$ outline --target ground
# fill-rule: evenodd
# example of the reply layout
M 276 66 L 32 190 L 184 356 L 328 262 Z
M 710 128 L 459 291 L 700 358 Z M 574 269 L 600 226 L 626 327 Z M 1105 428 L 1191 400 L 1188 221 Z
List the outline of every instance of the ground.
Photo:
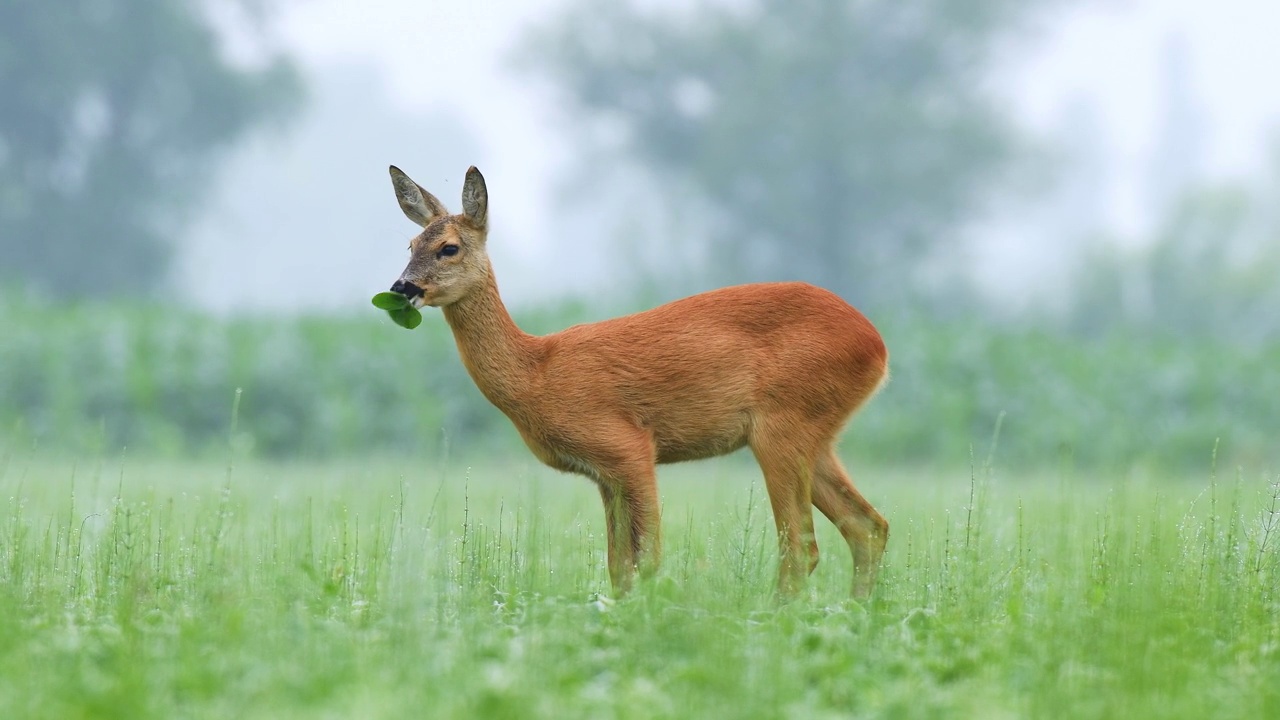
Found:
M 805 595 L 784 605 L 775 602 L 772 523 L 757 469 L 741 456 L 663 470 L 665 561 L 661 574 L 621 601 L 609 598 L 599 497 L 585 480 L 548 471 L 527 459 L 352 460 L 340 463 L 61 461 L 10 455 L 0 474 L 0 717 L 472 718 L 723 718 L 1280 717 L 1280 580 L 1267 479 L 1247 476 L 1175 478 L 1072 472 L 866 468 L 845 457 L 860 486 L 893 524 L 878 594 L 865 605 L 847 599 L 851 563 L 839 535 L 818 516 L 822 559 Z

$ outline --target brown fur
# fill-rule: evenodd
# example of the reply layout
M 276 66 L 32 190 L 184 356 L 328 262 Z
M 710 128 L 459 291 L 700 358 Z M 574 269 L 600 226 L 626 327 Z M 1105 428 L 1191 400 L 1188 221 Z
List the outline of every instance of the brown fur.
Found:
M 779 537 L 779 591 L 789 594 L 799 589 L 818 561 L 811 505 L 835 524 L 848 544 L 854 560 L 853 595 L 863 598 L 871 592 L 888 536 L 888 523 L 855 489 L 833 451 L 840 428 L 886 379 L 888 353 L 876 328 L 860 313 L 831 292 L 803 283 L 766 283 L 729 287 L 696 295 L 632 315 L 573 327 L 543 337 L 526 334 L 515 325 L 501 300 L 487 253 L 487 190 L 478 170 L 470 168 L 463 191 L 464 214 L 448 217 L 439 201 L 412 183 L 422 197 L 405 199 L 408 177 L 393 167 L 391 171 L 402 209 L 425 230 L 411 242 L 412 257 L 400 279 L 425 290 L 417 303 L 442 307 L 467 370 L 483 394 L 511 420 L 538 460 L 556 469 L 586 475 L 598 485 L 607 517 L 610 578 L 617 593 L 627 592 L 636 570 L 655 571 L 660 557 L 659 507 L 654 464 L 709 458 L 749 446 L 763 471 Z M 460 245 L 456 256 L 439 254 L 447 244 Z

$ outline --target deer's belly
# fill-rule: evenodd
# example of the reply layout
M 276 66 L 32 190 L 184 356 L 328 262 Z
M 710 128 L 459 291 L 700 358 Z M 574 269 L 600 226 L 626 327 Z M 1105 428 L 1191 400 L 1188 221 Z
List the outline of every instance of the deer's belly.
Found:
M 720 456 L 739 450 L 747 444 L 745 435 L 734 438 L 710 438 L 695 442 L 680 443 L 658 448 L 657 461 L 660 464 L 683 462 Z
M 653 442 L 654 460 L 661 464 L 695 460 L 728 454 L 745 446 L 749 437 L 750 415 L 744 411 L 692 413 L 688 412 L 650 415 L 632 418 L 633 427 L 648 434 Z M 622 458 L 621 448 L 609 446 L 611 434 L 604 424 L 593 424 L 588 416 L 568 425 L 550 424 L 539 427 L 516 426 L 525 443 L 542 463 L 557 470 L 579 474 L 598 480 L 609 473 L 609 459 Z
M 658 463 L 671 463 L 702 459 L 724 455 L 742 448 L 747 444 L 750 423 L 748 415 L 744 412 L 733 414 L 716 419 L 705 416 L 698 418 L 680 418 L 687 421 L 681 423 L 665 422 L 654 423 L 653 431 Z
M 583 475 L 595 480 L 599 480 L 601 476 L 599 469 L 590 461 L 585 453 L 572 451 L 562 443 L 550 442 L 543 438 L 520 429 L 520 433 L 527 446 L 539 461 L 551 468 L 561 471 Z

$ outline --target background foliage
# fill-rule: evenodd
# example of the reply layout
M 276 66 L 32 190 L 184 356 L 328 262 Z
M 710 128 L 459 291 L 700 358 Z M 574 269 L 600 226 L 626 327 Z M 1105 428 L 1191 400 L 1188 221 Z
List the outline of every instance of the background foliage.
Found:
M 221 320 L 195 313 L 126 306 L 35 306 L 15 301 L 0 306 L 0 323 L 9 331 L 0 353 L 0 426 L 12 439 L 54 450 L 180 454 L 225 449 L 237 387 L 243 390 L 235 441 L 246 450 L 265 456 L 335 456 L 378 452 L 436 455 L 446 444 L 463 451 L 502 449 L 522 453 L 516 433 L 467 378 L 443 319 L 430 314 L 416 331 L 400 330 L 371 306 L 362 317 L 290 320 L 241 318 Z M 882 462 L 955 465 L 969 462 L 971 446 L 983 458 L 1000 422 L 999 460 L 1011 464 L 1205 468 L 1219 439 L 1224 459 L 1276 463 L 1275 428 L 1280 427 L 1280 341 L 1241 351 L 1166 335 L 1109 334 L 1082 341 L 1044 330 L 987 326 L 975 321 L 941 321 L 906 313 L 877 319 L 892 350 L 892 381 L 849 426 L 844 446 L 857 457 Z M 516 317 L 530 331 L 545 332 L 597 317 L 603 309 L 568 308 Z

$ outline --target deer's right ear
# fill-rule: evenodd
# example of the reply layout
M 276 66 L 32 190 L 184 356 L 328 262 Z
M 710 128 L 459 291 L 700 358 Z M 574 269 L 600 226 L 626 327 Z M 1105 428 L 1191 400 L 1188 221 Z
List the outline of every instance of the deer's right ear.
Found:
M 398 203 L 406 217 L 420 226 L 425 227 L 435 219 L 447 215 L 448 211 L 439 200 L 419 186 L 396 166 L 392 165 L 389 169 Z
M 462 194 L 462 202 L 464 214 L 477 229 L 484 230 L 487 226 L 487 190 L 484 178 L 476 167 L 471 166 L 466 174 Z

